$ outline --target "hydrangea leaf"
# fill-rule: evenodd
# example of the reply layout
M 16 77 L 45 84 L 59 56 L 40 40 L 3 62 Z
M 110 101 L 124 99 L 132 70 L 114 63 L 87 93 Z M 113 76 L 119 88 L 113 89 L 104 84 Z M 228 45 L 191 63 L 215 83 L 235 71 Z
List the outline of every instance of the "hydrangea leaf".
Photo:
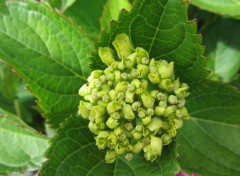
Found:
M 178 132 L 177 139 L 180 145 L 179 150 L 180 157 L 179 159 L 181 167 L 185 170 L 208 176 L 218 176 L 227 175 L 236 176 L 240 175 L 240 167 L 239 169 L 240 161 L 240 119 L 240 92 L 233 88 L 218 82 L 204 81 L 198 88 L 191 92 L 186 105 L 191 117 Z
M 120 14 L 118 21 L 111 24 L 110 33 L 102 32 L 100 38 L 100 42 L 96 45 L 97 49 L 99 46 L 104 47 L 108 46 L 112 48 L 112 42 L 118 33 L 126 33 L 130 38 L 135 48 L 136 47 L 142 47 L 150 53 L 150 57 L 158 60 L 162 59 L 175 62 L 175 70 L 176 76 L 180 78 L 184 82 L 191 84 L 198 82 L 206 77 L 208 73 L 203 67 L 204 67 L 206 63 L 202 56 L 204 48 L 200 46 L 201 41 L 201 37 L 196 34 L 196 22 L 187 20 L 187 8 L 188 6 L 186 2 L 179 0 L 136 0 L 130 13 L 124 10 Z M 92 63 L 92 69 L 96 69 L 101 67 L 104 68 L 105 66 L 100 60 L 96 53 L 94 56 L 94 66 Z
M 47 118 L 48 122 L 54 126 L 58 126 L 58 124 L 71 114 L 76 114 L 80 97 L 78 95 L 78 90 L 85 81 L 89 73 L 88 64 L 90 63 L 90 59 L 88 59 L 88 54 L 92 47 L 92 41 L 84 35 L 84 33 L 72 23 L 64 17 L 56 12 L 46 3 L 29 2 L 28 3 L 20 2 L 10 2 L 7 10 L 0 11 L 0 57 L 12 65 L 18 73 L 28 84 L 29 89 L 38 99 L 39 105 Z
M 128 0 L 117 0 L 111 1 L 113 0 L 108 0 L 105 6 L 101 19 L 101 24 L 104 30 L 105 29 L 108 33 L 110 30 L 110 22 L 113 20 L 117 20 L 118 18 L 119 12 L 123 9 L 125 9 L 129 11 L 131 7 L 131 5 Z
M 59 130 L 59 134 L 55 136 L 52 140 L 52 144 L 47 152 L 47 156 L 48 160 L 44 164 L 40 172 L 41 176 L 58 176 L 62 175 L 69 176 L 77 175 L 86 176 L 93 176 L 97 174 L 99 176 L 160 176 L 171 176 L 179 171 L 179 166 L 175 159 L 176 158 L 175 145 L 174 143 L 168 147 L 164 148 L 164 151 L 161 157 L 159 157 L 156 161 L 152 162 L 148 162 L 140 155 L 135 156 L 135 158 L 129 162 L 124 159 L 123 157 L 119 157 L 114 164 L 107 164 L 104 159 L 105 151 L 98 149 L 96 145 L 92 134 L 89 130 L 87 125 L 87 121 L 83 120 L 82 117 L 77 116 L 69 119 L 65 122 Z
M 210 61 L 208 65 L 214 72 L 214 74 L 216 74 L 225 82 L 230 82 L 235 76 L 238 72 L 240 68 L 240 45 L 239 47 L 240 30 L 239 32 L 240 25 L 239 21 L 236 20 L 223 18 L 219 17 L 219 18 L 209 25 L 202 31 L 204 38 L 203 43 L 207 46 L 206 53 Z
M 43 155 L 48 146 L 48 138 L 38 133 L 33 129 L 28 126 L 19 118 L 1 109 L 0 110 L 0 152 L 1 150 L 0 157 L 0 175 L 6 175 L 11 172 L 15 171 L 21 171 L 27 168 L 31 168 L 33 169 L 38 168 L 41 163 L 42 158 L 43 160 Z
M 215 1 L 203 0 L 190 0 L 190 2 L 191 4 L 196 6 L 202 9 L 216 13 L 221 15 L 225 15 L 231 17 L 239 19 L 240 17 L 240 10 L 239 12 L 240 5 L 239 1 L 235 0 L 219 0 Z

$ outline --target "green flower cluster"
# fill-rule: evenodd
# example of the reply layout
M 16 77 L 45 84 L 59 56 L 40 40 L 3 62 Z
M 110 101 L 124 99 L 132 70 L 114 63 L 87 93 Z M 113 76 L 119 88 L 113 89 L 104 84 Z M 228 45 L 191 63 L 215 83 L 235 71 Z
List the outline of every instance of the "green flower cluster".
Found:
M 190 118 L 185 107 L 185 97 L 189 95 L 187 91 L 189 87 L 184 83 L 180 83 L 179 79 L 175 79 L 174 72 L 174 63 L 163 60 L 157 61 L 149 58 L 149 53 L 142 48 L 133 49 L 130 40 L 126 34 L 119 34 L 113 42 L 115 49 L 120 60 L 116 62 L 113 49 L 107 47 L 99 48 L 99 55 L 101 59 L 108 67 L 104 70 L 96 70 L 92 72 L 88 79 L 88 83 L 82 86 L 79 91 L 80 96 L 84 97 L 84 101 L 80 101 L 79 114 L 84 118 L 89 120 L 89 129 L 96 135 L 95 140 L 99 149 L 109 149 L 106 153 L 105 159 L 107 163 L 111 163 L 115 161 L 118 155 L 125 154 L 126 160 L 131 160 L 134 155 L 143 151 L 146 160 L 154 161 L 157 157 L 161 155 L 163 145 L 168 145 L 176 135 L 176 130 L 182 126 L 183 120 Z

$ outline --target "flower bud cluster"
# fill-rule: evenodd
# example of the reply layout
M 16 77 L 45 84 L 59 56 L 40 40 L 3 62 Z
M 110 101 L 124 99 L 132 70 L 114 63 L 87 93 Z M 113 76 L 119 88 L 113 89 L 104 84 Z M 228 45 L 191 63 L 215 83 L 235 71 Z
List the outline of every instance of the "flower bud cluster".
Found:
M 175 79 L 174 72 L 174 63 L 163 60 L 158 61 L 149 57 L 149 53 L 142 48 L 133 49 L 130 40 L 126 34 L 121 34 L 116 37 L 113 44 L 119 58 L 117 62 L 114 57 L 114 51 L 109 47 L 99 48 L 99 55 L 101 59 L 108 67 L 104 70 L 96 70 L 92 72 L 88 79 L 88 83 L 84 85 L 80 88 L 79 93 L 85 99 L 80 101 L 79 114 L 84 118 L 89 120 L 89 128 L 92 133 L 96 134 L 95 140 L 99 149 L 108 149 L 105 158 L 107 163 L 111 163 L 115 161 L 118 155 L 125 154 L 125 159 L 130 160 L 137 154 L 143 151 L 146 160 L 154 161 L 157 157 L 161 155 L 163 145 L 168 145 L 176 135 L 176 130 L 182 126 L 183 120 L 190 118 L 185 105 L 185 97 L 189 95 L 187 91 L 189 87 L 184 83 L 180 83 L 179 78 Z

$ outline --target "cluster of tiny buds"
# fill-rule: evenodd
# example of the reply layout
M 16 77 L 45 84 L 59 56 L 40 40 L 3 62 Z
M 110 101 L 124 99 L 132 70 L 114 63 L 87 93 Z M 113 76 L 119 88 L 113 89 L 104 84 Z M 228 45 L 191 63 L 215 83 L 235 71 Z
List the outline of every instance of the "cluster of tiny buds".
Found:
M 125 154 L 125 159 L 130 160 L 137 154 L 143 151 L 146 160 L 153 161 L 161 154 L 163 146 L 169 144 L 176 135 L 176 130 L 182 126 L 183 120 L 190 118 L 185 107 L 185 97 L 189 95 L 187 91 L 189 87 L 184 83 L 180 83 L 179 79 L 175 79 L 174 72 L 174 63 L 163 60 L 156 61 L 154 58 L 150 59 L 147 51 L 142 48 L 133 49 L 130 40 L 126 34 L 119 34 L 113 42 L 119 61 L 114 60 L 114 51 L 109 47 L 99 48 L 99 55 L 101 59 L 108 67 L 104 70 L 96 70 L 92 72 L 88 79 L 88 83 L 83 85 L 80 89 L 79 94 L 85 99 L 80 101 L 79 114 L 84 118 L 89 120 L 89 130 L 96 135 L 95 140 L 99 149 L 108 149 L 105 156 L 106 163 L 113 163 L 119 155 Z

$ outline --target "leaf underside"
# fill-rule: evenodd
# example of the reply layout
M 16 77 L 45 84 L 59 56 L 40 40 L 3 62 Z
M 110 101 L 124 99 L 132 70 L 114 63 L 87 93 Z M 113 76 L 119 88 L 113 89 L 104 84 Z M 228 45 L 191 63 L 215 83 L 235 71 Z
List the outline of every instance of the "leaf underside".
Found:
M 147 162 L 142 155 L 143 154 L 136 155 L 134 159 L 130 162 L 125 160 L 123 156 L 119 157 L 114 164 L 106 164 L 104 158 L 105 154 L 105 150 L 99 150 L 96 145 L 94 140 L 93 135 L 89 130 L 87 126 L 87 122 L 80 117 L 76 116 L 67 120 L 67 122 L 63 123 L 61 128 L 59 130 L 59 135 L 55 136 L 52 140 L 52 144 L 47 153 L 47 157 L 49 160 L 45 162 L 40 172 L 41 176 L 80 176 L 93 176 L 97 174 L 99 176 L 160 176 L 171 176 L 179 171 L 179 166 L 175 159 L 176 158 L 175 145 L 173 144 L 168 147 L 165 147 L 162 156 L 154 162 Z
M 0 175 L 6 175 L 14 171 L 22 171 L 27 168 L 32 169 L 36 169 L 40 165 L 43 158 L 43 154 L 48 146 L 48 139 L 42 135 L 39 134 L 34 130 L 28 126 L 20 119 L 12 114 L 0 109 L 0 165 Z
M 130 38 L 135 48 L 136 47 L 142 47 L 150 53 L 150 57 L 157 59 L 155 60 L 164 59 L 170 61 L 174 61 L 176 76 L 180 78 L 181 81 L 189 84 L 193 84 L 198 82 L 206 77 L 208 73 L 203 67 L 204 67 L 206 63 L 202 56 L 204 48 L 200 46 L 201 41 L 201 37 L 196 34 L 196 22 L 187 20 L 187 3 L 180 0 L 137 0 L 130 13 L 124 10 L 120 14 L 118 22 L 112 22 L 110 30 L 110 33 L 102 32 L 100 36 L 100 41 L 97 43 L 96 48 L 100 47 L 108 46 L 113 48 L 112 42 L 118 33 L 126 33 Z M 93 69 L 105 68 L 105 66 L 100 60 L 96 52 L 93 59 L 95 63 L 90 66 Z
M 201 86 L 197 87 L 191 94 L 187 101 L 187 107 L 191 117 L 178 132 L 177 140 L 180 144 L 179 151 L 180 156 L 179 160 L 182 168 L 188 171 L 202 174 L 208 176 L 221 176 L 225 175 L 238 176 L 240 175 L 240 133 L 240 92 L 231 87 L 218 82 L 204 81 Z
M 0 57 L 12 65 L 17 72 L 28 84 L 29 89 L 38 99 L 39 105 L 43 111 L 47 120 L 52 126 L 56 127 L 66 118 L 71 114 L 76 114 L 80 97 L 78 95 L 78 90 L 85 81 L 89 73 L 88 65 L 90 62 L 87 55 L 92 48 L 92 42 L 72 23 L 67 19 L 53 10 L 46 3 L 37 3 L 28 1 L 27 3 L 21 2 L 10 2 L 8 8 L 0 11 Z

